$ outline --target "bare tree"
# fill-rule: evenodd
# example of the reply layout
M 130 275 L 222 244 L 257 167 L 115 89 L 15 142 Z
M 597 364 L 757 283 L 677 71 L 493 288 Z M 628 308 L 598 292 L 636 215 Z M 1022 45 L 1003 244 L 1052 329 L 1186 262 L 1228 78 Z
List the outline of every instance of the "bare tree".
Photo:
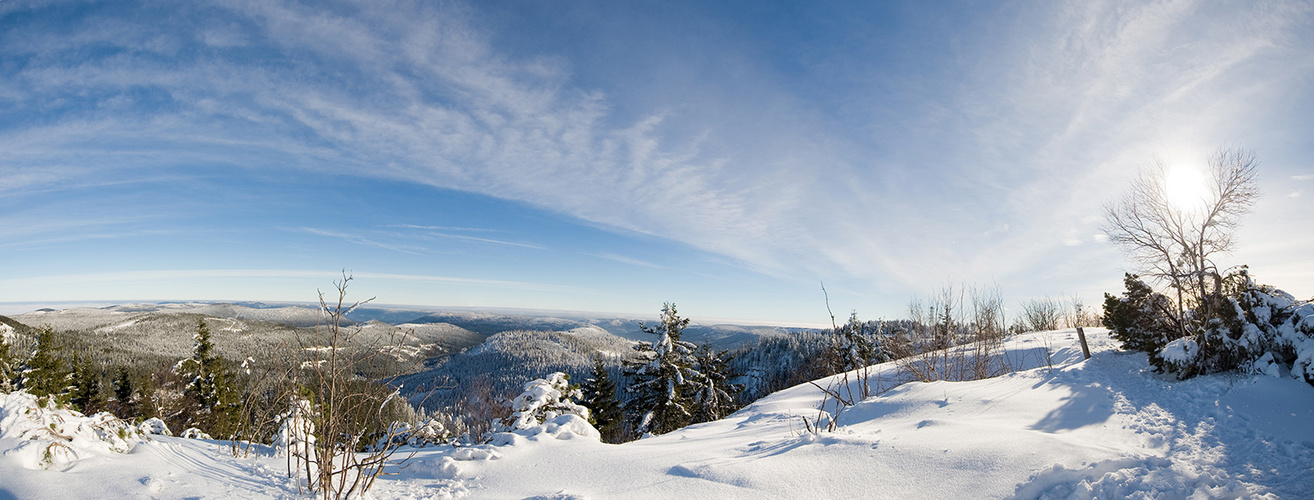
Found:
M 1169 286 L 1176 295 L 1176 322 L 1182 336 L 1188 335 L 1185 311 L 1197 307 L 1207 318 L 1213 313 L 1214 303 L 1221 294 L 1222 277 L 1214 258 L 1233 249 L 1235 233 L 1242 215 L 1249 211 L 1259 193 L 1257 185 L 1257 158 L 1251 150 L 1221 148 L 1209 157 L 1209 190 L 1196 206 L 1177 206 L 1168 197 L 1168 165 L 1158 158 L 1135 178 L 1129 191 L 1118 201 L 1105 206 L 1103 232 L 1132 258 L 1140 273 Z
M 1020 323 L 1023 330 L 1028 331 L 1045 331 L 1058 329 L 1063 316 L 1063 306 L 1060 301 L 1049 297 L 1041 299 L 1033 299 L 1023 303 Z
M 337 294 L 336 300 L 326 298 L 320 292 L 320 308 L 324 324 L 314 339 L 297 336 L 298 363 L 287 398 L 293 406 L 290 415 L 303 421 L 299 424 L 305 443 L 296 457 L 289 449 L 289 473 L 296 467 L 308 487 L 326 499 L 356 497 L 365 494 L 387 467 L 402 465 L 409 456 L 396 460 L 393 456 L 405 440 L 397 439 L 406 427 L 391 424 L 396 417 L 410 408 L 397 392 L 360 378 L 358 369 L 376 357 L 400 350 L 404 336 L 392 335 L 389 339 L 362 338 L 363 328 L 350 322 L 346 317 L 350 312 L 373 299 L 351 303 L 346 300 L 348 283 L 353 279 L 344 273 L 343 279 L 334 283 Z

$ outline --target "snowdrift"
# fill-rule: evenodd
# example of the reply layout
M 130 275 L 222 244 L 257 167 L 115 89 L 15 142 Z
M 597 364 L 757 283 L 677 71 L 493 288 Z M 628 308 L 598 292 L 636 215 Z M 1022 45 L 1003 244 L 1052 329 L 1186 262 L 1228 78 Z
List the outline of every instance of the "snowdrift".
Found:
M 1103 329 L 1088 329 L 1093 358 L 1083 361 L 1072 330 L 1021 335 L 1007 341 L 1000 356 L 1014 371 L 994 378 L 963 382 L 909 382 L 897 363 L 874 366 L 869 377 L 879 393 L 839 413 L 837 431 L 814 434 L 804 431 L 803 418 L 816 418 L 823 393 L 810 383 L 775 393 L 727 418 L 622 445 L 603 444 L 577 421 L 548 422 L 551 428 L 524 430 L 485 446 L 420 448 L 398 475 L 382 478 L 369 495 L 376 498 L 867 498 L 1304 498 L 1314 489 L 1314 388 L 1297 380 L 1261 376 L 1213 375 L 1178 382 L 1148 372 L 1146 355 L 1120 352 Z M 154 436 L 125 453 L 111 453 L 72 463 L 62 472 L 29 469 L 15 452 L 23 440 L 6 428 L 0 430 L 0 497 L 33 498 L 112 496 L 263 498 L 297 496 L 280 459 L 271 456 L 232 458 L 216 442 Z M 830 388 L 839 376 L 816 383 Z M 6 416 L 13 398 L 3 400 Z

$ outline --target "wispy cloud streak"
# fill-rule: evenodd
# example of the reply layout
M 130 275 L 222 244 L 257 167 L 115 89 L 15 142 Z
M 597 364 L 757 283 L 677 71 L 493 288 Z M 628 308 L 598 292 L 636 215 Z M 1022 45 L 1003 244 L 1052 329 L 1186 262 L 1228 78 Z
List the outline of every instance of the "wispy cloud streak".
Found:
M 753 270 L 803 280 L 836 276 L 912 287 L 952 276 L 968 280 L 1024 274 L 1039 261 L 1076 250 L 1092 226 L 1079 222 L 1125 179 L 1126 170 L 1163 146 L 1185 147 L 1238 133 L 1248 109 L 1277 106 L 1263 97 L 1314 73 L 1307 52 L 1286 45 L 1311 18 L 1308 5 L 1224 6 L 1206 2 L 1034 2 L 965 13 L 951 34 L 931 20 L 913 17 L 907 34 L 931 49 L 904 57 L 939 61 L 940 75 L 855 69 L 829 81 L 820 75 L 781 75 L 751 53 L 721 46 L 718 62 L 748 75 L 733 81 L 696 81 L 681 88 L 726 87 L 724 96 L 693 92 L 658 103 L 616 100 L 617 91 L 583 86 L 558 54 L 514 55 L 499 49 L 472 6 L 410 2 L 315 4 L 272 0 L 115 7 L 88 4 L 83 15 L 37 4 L 0 3 L 7 60 L 0 78 L 0 109 L 10 126 L 0 125 L 0 149 L 6 152 L 0 198 L 19 189 L 57 189 L 59 184 L 176 175 L 197 163 L 397 179 L 516 200 L 620 230 L 668 238 L 742 261 Z M 827 82 L 817 89 L 847 103 L 842 116 L 863 116 L 858 131 L 838 130 L 814 103 L 779 81 Z M 441 238 L 539 249 L 539 245 L 465 235 L 465 229 L 399 225 Z M 302 228 L 306 232 L 409 254 L 427 251 L 327 229 Z M 829 67 L 871 67 L 847 63 L 840 53 Z

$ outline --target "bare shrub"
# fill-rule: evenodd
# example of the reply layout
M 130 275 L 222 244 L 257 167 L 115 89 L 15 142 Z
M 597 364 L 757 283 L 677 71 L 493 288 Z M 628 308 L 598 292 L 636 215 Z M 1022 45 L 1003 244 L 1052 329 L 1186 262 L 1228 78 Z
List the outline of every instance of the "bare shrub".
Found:
M 1088 327 L 1097 327 L 1102 325 L 1101 318 L 1102 314 L 1094 308 L 1086 307 L 1082 298 L 1078 295 L 1073 295 L 1069 300 L 1068 304 L 1070 307 L 1069 314 L 1065 319 L 1066 326 L 1069 328 Z
M 1007 333 L 1002 297 L 997 286 L 983 287 L 968 287 L 949 284 L 933 292 L 928 302 L 915 297 L 909 304 L 909 325 L 905 339 L 892 345 L 903 371 L 919 381 L 956 380 L 971 380 L 991 377 L 1011 370 L 1012 363 L 1003 356 L 1002 345 Z
M 823 397 L 815 417 L 803 416 L 805 430 L 812 433 L 833 431 L 838 425 L 840 415 L 849 407 L 883 390 L 878 371 L 874 383 L 872 365 L 891 361 L 909 345 L 908 336 L 893 324 L 883 320 L 866 322 L 859 320 L 856 312 L 852 312 L 844 326 L 838 325 L 830 305 L 828 294 L 823 284 L 822 289 L 827 311 L 832 323 L 832 329 L 825 336 L 820 349 L 813 350 L 812 362 L 787 373 L 790 378 L 773 380 L 777 387 L 783 388 L 794 385 L 783 381 L 800 378 L 822 391 Z M 821 386 L 813 380 L 840 373 L 826 388 Z M 799 340 L 805 337 L 793 337 L 792 340 Z
M 1003 297 L 996 284 L 989 287 L 972 288 L 969 294 L 972 306 L 971 339 L 970 373 L 971 379 L 981 379 L 991 377 L 1011 370 L 1011 365 L 1003 354 L 1003 345 L 1007 332 Z
M 898 353 L 904 370 L 918 380 L 927 381 L 961 379 L 963 371 L 968 369 L 959 357 L 962 353 L 952 347 L 967 341 L 970 336 L 968 322 L 963 316 L 966 310 L 963 306 L 964 289 L 951 283 L 931 292 L 931 298 L 925 301 L 915 297 L 909 304 L 909 341 L 902 346 L 906 351 Z
M 357 369 L 371 364 L 375 358 L 400 349 L 404 336 L 394 335 L 384 341 L 376 337 L 358 342 L 363 327 L 351 325 L 346 317 L 352 310 L 374 299 L 347 303 L 347 286 L 352 278 L 344 273 L 342 280 L 333 282 L 338 296 L 330 301 L 320 292 L 320 309 L 324 325 L 312 336 L 297 336 L 292 380 L 283 399 L 291 402 L 292 411 L 287 413 L 299 421 L 297 428 L 311 437 L 302 440 L 303 445 L 289 449 L 289 474 L 295 468 L 305 487 L 325 498 L 346 498 L 364 495 L 387 467 L 401 465 L 410 456 L 395 460 L 393 456 L 405 439 L 396 439 L 407 427 L 391 424 L 400 418 L 413 421 L 414 415 L 406 401 L 391 388 L 357 377 Z
M 1024 331 L 1044 331 L 1058 329 L 1064 317 L 1063 305 L 1059 300 L 1047 297 L 1040 299 L 1033 299 L 1022 303 L 1022 315 L 1020 319 L 1020 324 Z
M 465 384 L 463 397 L 455 402 L 450 411 L 453 415 L 464 416 L 462 426 L 471 439 L 476 439 L 495 430 L 500 423 L 511 415 L 511 408 L 507 403 L 513 396 L 509 393 L 500 393 L 496 390 L 492 381 L 485 377 L 479 377 L 471 380 Z

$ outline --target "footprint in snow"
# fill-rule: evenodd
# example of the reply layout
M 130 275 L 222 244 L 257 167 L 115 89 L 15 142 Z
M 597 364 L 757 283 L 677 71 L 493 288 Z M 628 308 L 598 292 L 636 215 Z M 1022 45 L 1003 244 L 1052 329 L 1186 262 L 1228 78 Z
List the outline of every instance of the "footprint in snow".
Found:
M 138 481 L 145 486 L 148 491 L 155 493 L 161 492 L 164 487 L 163 481 L 150 476 L 145 476 Z

